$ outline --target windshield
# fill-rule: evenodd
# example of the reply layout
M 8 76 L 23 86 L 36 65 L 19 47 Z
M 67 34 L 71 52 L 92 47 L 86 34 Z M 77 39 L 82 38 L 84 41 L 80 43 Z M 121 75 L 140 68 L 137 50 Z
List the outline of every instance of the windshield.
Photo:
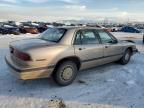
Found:
M 45 41 L 57 42 L 63 37 L 66 32 L 66 29 L 62 28 L 49 28 L 49 29 L 45 31 L 45 32 L 40 35 L 40 39 L 47 40 Z

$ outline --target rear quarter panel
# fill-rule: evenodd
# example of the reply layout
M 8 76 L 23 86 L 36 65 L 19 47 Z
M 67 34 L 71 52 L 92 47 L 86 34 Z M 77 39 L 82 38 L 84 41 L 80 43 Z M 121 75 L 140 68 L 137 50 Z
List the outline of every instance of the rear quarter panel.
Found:
M 120 41 L 123 48 L 123 52 L 124 52 L 129 48 L 136 49 L 136 45 L 133 43 L 125 41 Z
M 28 65 L 32 67 L 41 67 L 53 65 L 56 65 L 57 62 L 62 59 L 67 57 L 74 56 L 74 48 L 72 46 L 64 45 L 57 45 L 57 46 L 42 48 L 36 49 L 32 49 L 29 51 L 28 52 L 32 58 L 32 61 L 27 63 L 29 64 Z

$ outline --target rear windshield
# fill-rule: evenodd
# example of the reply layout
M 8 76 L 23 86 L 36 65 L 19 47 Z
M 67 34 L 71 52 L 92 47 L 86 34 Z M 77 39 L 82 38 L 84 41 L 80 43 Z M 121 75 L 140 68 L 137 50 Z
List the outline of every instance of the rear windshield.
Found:
M 40 39 L 53 42 L 59 42 L 61 39 L 65 34 L 67 30 L 63 28 L 49 28 L 49 29 L 45 31 L 45 32 L 40 35 Z

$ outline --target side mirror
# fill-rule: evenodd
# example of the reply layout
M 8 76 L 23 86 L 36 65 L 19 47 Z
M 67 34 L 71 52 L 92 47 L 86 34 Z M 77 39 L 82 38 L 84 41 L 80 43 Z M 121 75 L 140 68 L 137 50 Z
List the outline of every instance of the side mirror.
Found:
M 114 39 L 116 40 L 112 40 L 114 41 L 111 43 L 116 44 L 118 43 L 118 40 Z

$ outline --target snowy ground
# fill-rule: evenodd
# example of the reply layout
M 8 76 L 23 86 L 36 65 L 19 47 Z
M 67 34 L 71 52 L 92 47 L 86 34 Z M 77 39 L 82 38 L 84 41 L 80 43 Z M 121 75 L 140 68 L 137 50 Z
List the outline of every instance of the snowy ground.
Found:
M 79 72 L 77 79 L 70 86 L 64 87 L 60 87 L 55 84 L 51 79 L 43 79 L 27 81 L 22 81 L 17 79 L 10 74 L 5 63 L 4 58 L 5 54 L 8 53 L 8 43 L 14 40 L 32 37 L 36 37 L 34 35 L 30 35 L 26 36 L 27 35 L 15 36 L 0 36 L 0 108 L 55 108 L 53 103 L 57 104 L 56 99 L 60 98 L 63 99 L 66 105 L 66 108 L 144 108 L 144 73 L 143 69 L 144 59 L 144 48 L 142 44 L 142 34 L 114 33 L 113 34 L 117 37 L 121 39 L 126 39 L 128 38 L 135 41 L 141 53 L 134 55 L 131 61 L 128 65 L 124 66 L 114 63 L 109 64 L 99 67 Z M 53 98 L 55 101 L 49 101 Z

